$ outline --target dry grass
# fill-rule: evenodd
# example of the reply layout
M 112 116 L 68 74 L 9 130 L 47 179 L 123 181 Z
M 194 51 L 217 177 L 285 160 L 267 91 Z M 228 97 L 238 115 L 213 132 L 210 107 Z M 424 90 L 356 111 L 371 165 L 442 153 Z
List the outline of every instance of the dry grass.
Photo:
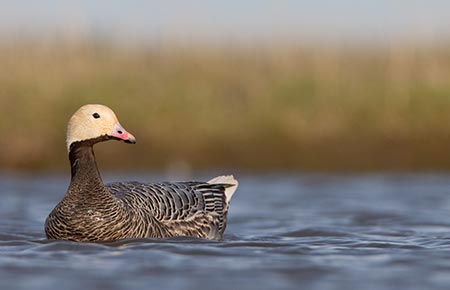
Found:
M 62 168 L 66 165 L 64 139 L 66 122 L 72 113 L 83 103 L 105 103 L 115 110 L 124 126 L 138 137 L 138 146 L 125 148 L 118 145 L 103 145 L 98 154 L 104 167 L 160 168 L 172 163 L 185 162 L 197 168 L 232 167 L 258 169 L 352 170 L 369 169 L 450 169 L 450 159 L 445 156 L 450 143 L 450 46 L 423 47 L 398 45 L 388 48 L 364 49 L 352 47 L 331 47 L 268 46 L 256 48 L 232 48 L 178 47 L 174 46 L 121 48 L 96 42 L 58 43 L 19 42 L 0 45 L 0 118 L 1 140 L 0 169 L 21 169 Z

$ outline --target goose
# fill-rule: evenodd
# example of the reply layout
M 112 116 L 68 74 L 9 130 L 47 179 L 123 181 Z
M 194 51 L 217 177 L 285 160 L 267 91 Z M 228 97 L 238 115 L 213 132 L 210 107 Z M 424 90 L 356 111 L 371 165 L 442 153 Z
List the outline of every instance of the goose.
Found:
M 109 140 L 117 140 L 132 144 L 136 143 L 135 137 L 121 126 L 115 114 L 109 107 L 98 104 L 87 104 L 78 109 L 69 120 L 67 129 L 66 142 L 71 168 L 71 181 L 63 198 L 50 213 L 45 222 L 45 234 L 48 239 L 67 240 L 82 242 L 101 242 L 132 238 L 164 238 L 180 236 L 202 238 L 222 241 L 227 222 L 227 214 L 230 201 L 238 186 L 238 182 L 232 175 L 215 177 L 207 182 L 165 182 L 155 183 L 127 182 L 116 182 L 104 185 L 97 166 L 93 146 L 97 143 Z

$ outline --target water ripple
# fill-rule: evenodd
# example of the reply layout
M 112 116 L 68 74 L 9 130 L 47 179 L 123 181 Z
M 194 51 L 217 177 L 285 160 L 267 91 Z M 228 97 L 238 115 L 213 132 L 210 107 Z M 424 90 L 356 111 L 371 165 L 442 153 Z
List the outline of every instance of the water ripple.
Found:
M 242 187 L 233 199 L 230 209 L 229 225 L 223 241 L 186 238 L 156 239 L 128 239 L 105 243 L 81 243 L 45 240 L 42 228 L 46 216 L 65 190 L 65 182 L 47 175 L 42 184 L 40 177 L 12 178 L 0 178 L 6 190 L 1 192 L 3 201 L 0 205 L 0 289 L 49 289 L 53 288 L 78 289 L 205 289 L 299 289 L 386 289 L 436 290 L 447 289 L 450 281 L 450 211 L 450 175 L 406 175 L 389 175 L 353 176 L 296 175 L 288 176 L 248 176 L 241 179 Z

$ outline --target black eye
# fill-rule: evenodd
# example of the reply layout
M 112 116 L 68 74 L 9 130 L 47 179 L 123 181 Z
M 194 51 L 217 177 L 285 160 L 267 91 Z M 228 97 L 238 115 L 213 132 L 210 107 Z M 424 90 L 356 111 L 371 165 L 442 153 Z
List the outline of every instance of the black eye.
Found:
M 92 116 L 96 119 L 100 118 L 100 115 L 97 113 L 93 113 L 93 115 Z

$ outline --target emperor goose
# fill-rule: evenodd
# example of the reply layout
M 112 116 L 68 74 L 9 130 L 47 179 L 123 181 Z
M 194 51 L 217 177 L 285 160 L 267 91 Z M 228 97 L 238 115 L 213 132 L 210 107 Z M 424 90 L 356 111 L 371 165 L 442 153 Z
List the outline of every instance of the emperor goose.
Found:
M 135 137 L 124 129 L 111 109 L 103 105 L 88 104 L 83 106 L 75 112 L 68 123 L 66 143 L 71 166 L 71 179 L 70 184 L 63 198 L 50 213 L 45 222 L 45 232 L 48 239 L 55 239 L 91 242 L 110 241 L 127 238 L 162 238 L 178 236 L 196 237 L 217 240 L 223 239 L 223 235 L 227 222 L 227 213 L 230 200 L 239 183 L 231 176 L 219 176 L 207 182 L 163 182 L 159 183 L 119 182 L 104 185 L 97 167 L 93 149 L 94 144 L 109 140 L 118 140 L 133 144 L 137 142 Z

